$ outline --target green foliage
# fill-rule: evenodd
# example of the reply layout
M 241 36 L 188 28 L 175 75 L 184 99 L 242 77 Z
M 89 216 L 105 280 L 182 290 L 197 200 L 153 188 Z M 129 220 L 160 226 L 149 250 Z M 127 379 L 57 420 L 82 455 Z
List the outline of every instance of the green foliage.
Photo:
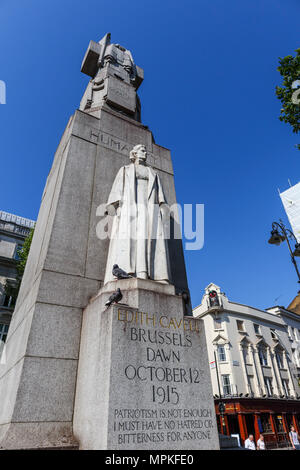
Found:
M 24 273 L 24 272 L 32 241 L 34 230 L 35 229 L 31 229 L 29 234 L 25 240 L 23 245 L 21 249 L 17 251 L 19 258 L 17 263 L 17 267 L 18 277 L 20 282 Z
M 300 79 L 300 48 L 296 50 L 296 56 L 294 57 L 290 55 L 283 58 L 279 58 L 279 66 L 277 69 L 283 78 L 282 86 L 276 86 L 276 95 L 282 104 L 281 113 L 279 117 L 280 121 L 286 122 L 292 126 L 293 132 L 297 134 L 300 130 L 300 104 L 293 103 L 292 96 L 295 93 L 296 89 L 292 87 L 294 82 Z M 300 144 L 295 146 L 300 150 Z
M 15 305 L 16 300 L 18 295 L 21 283 L 22 277 L 24 273 L 25 268 L 31 244 L 34 231 L 34 229 L 31 229 L 29 234 L 25 240 L 23 246 L 17 252 L 19 258 L 17 261 L 17 277 L 15 281 L 7 279 L 4 287 L 4 291 L 7 296 L 12 297 L 12 306 Z

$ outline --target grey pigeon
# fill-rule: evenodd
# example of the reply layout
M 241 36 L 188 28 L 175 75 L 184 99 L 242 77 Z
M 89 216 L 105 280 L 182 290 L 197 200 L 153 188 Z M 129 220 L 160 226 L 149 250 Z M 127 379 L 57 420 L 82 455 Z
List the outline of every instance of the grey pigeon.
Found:
M 121 300 L 123 296 L 119 287 L 109 298 L 107 302 L 105 304 L 106 306 L 110 306 L 113 303 L 117 303 Z
M 113 276 L 117 278 L 118 279 L 125 279 L 133 277 L 131 276 L 123 270 L 116 264 L 114 264 L 113 267 L 112 272 Z

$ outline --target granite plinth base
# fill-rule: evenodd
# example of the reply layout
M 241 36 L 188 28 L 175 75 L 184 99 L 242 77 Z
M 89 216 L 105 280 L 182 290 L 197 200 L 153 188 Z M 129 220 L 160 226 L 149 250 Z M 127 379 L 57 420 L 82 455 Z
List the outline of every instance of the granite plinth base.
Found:
M 203 326 L 201 321 L 183 315 L 183 304 L 181 296 L 175 295 L 174 287 L 147 280 L 128 279 L 109 283 L 104 286 L 84 311 L 74 413 L 74 435 L 81 449 L 143 449 L 147 450 L 176 449 L 219 449 L 219 444 Z M 104 307 L 109 296 L 118 286 L 123 294 L 122 304 Z

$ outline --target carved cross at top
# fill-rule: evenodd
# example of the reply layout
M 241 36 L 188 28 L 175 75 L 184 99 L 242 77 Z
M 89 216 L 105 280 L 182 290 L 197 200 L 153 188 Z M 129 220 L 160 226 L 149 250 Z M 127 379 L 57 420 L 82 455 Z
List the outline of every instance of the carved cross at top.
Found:
M 81 68 L 81 71 L 91 77 L 94 78 L 100 69 L 104 67 L 108 63 L 115 65 L 120 66 L 129 74 L 131 82 L 137 90 L 143 80 L 144 76 L 143 69 L 135 65 L 130 51 L 126 49 L 118 44 L 111 44 L 111 34 L 107 33 L 97 44 L 95 41 L 90 41 L 89 45 L 84 57 Z

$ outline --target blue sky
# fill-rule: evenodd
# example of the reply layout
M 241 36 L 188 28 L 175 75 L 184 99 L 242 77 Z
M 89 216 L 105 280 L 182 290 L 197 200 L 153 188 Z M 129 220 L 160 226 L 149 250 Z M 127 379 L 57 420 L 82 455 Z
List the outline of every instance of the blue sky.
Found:
M 42 193 L 58 142 L 69 117 L 78 106 L 89 77 L 80 73 L 80 65 L 90 39 L 98 41 L 108 30 L 112 35 L 112 40 L 130 49 L 137 64 L 144 68 L 145 78 L 139 92 L 142 103 L 142 121 L 152 129 L 157 143 L 171 149 L 174 167 L 178 203 L 205 203 L 205 244 L 202 250 L 185 252 L 187 270 L 193 305 L 200 303 L 204 287 L 211 282 L 218 283 L 231 300 L 263 308 L 277 304 L 286 306 L 298 291 L 297 280 L 286 246 L 274 247 L 267 244 L 272 221 L 285 216 L 276 188 L 288 189 L 288 177 L 293 184 L 299 181 L 300 153 L 293 146 L 300 141 L 287 124 L 279 122 L 280 103 L 275 96 L 274 88 L 281 80 L 276 70 L 278 58 L 293 53 L 299 45 L 299 0 L 187 0 L 183 2 L 167 0 L 138 1 L 66 0 L 0 0 L 0 33 L 1 55 L 0 77 L 7 85 L 7 105 L 0 105 L 0 151 L 1 163 L 0 208 L 30 218 L 37 218 Z

